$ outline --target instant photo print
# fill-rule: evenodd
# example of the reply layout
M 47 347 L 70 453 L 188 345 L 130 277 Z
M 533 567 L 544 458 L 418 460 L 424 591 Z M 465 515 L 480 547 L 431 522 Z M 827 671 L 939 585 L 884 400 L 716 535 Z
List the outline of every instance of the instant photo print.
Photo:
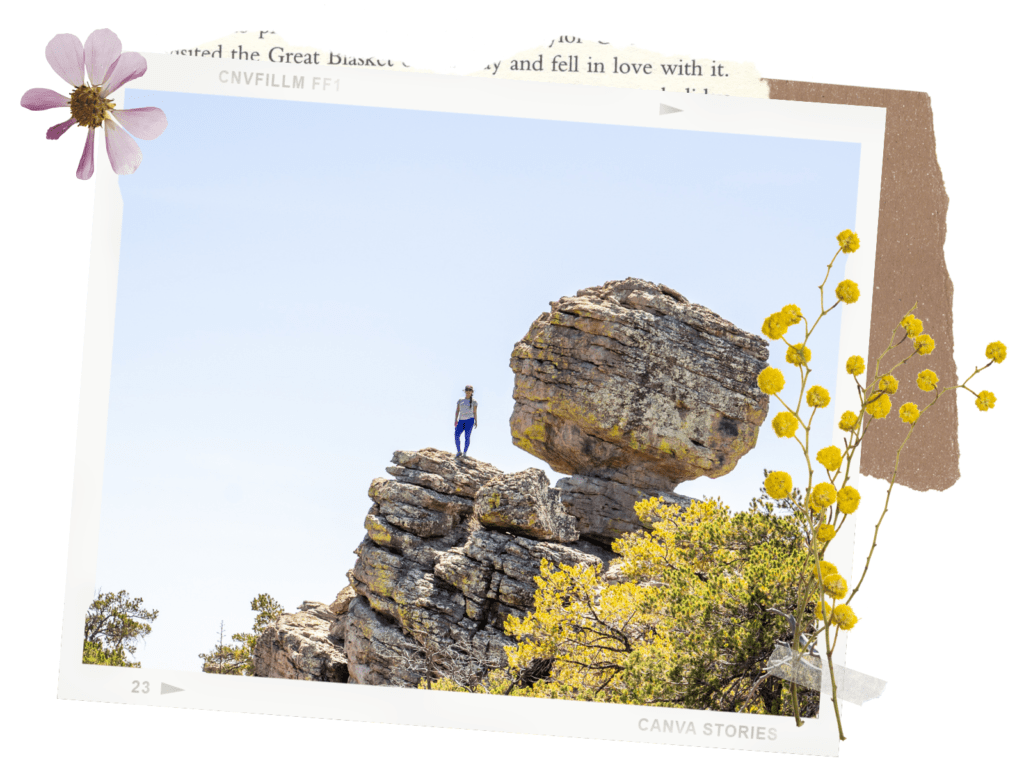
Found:
M 784 373 L 783 398 L 806 398 L 786 345 L 761 335 L 767 318 L 793 302 L 812 318 L 834 303 L 840 280 L 862 285 L 859 301 L 835 307 L 814 329 L 812 376 L 830 395 L 815 420 L 831 426 L 860 401 L 844 362 L 868 348 L 886 110 L 881 108 L 151 54 L 149 71 L 125 90 L 126 107 L 158 106 L 169 122 L 131 177 L 98 169 L 59 694 L 60 698 L 823 755 L 838 754 L 839 735 L 822 658 L 791 658 L 792 608 L 773 602 L 787 576 L 784 556 L 761 569 L 762 598 L 737 598 L 739 565 L 703 572 L 686 559 L 712 549 L 732 513 L 767 509 L 772 472 L 806 473 L 804 453 L 772 423 L 781 407 L 757 385 L 766 366 Z M 850 574 L 855 515 L 830 543 L 829 560 Z M 713 599 L 742 603 L 743 620 L 704 622 Z M 845 701 L 864 700 L 876 680 L 851 674 Z M 681 580 L 668 583 L 643 564 L 673 557 Z M 808 447 L 810 457 L 845 434 L 823 426 Z M 841 632 L 832 659 L 843 670 L 846 638 Z M 790 692 L 798 687 L 802 725 L 796 724 Z M 727 680 L 722 664 L 743 670 Z

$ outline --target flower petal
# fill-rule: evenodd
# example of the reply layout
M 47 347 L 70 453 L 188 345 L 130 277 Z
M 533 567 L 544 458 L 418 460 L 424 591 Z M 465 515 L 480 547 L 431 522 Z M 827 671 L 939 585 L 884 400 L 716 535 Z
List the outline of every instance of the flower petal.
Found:
M 91 33 L 85 42 L 84 53 L 85 66 L 90 81 L 94 86 L 105 82 L 107 73 L 121 55 L 122 45 L 117 35 L 108 29 L 100 29 Z
M 83 73 L 84 69 L 84 53 L 81 41 L 74 35 L 65 33 L 56 35 L 48 44 L 46 48 L 46 59 L 57 74 L 74 87 L 84 85 Z
M 104 78 L 101 96 L 105 98 L 110 94 L 118 89 L 127 82 L 142 76 L 147 71 L 147 62 L 141 54 L 134 52 L 126 52 L 121 55 L 107 72 Z
M 88 130 L 88 134 L 85 145 L 76 174 L 77 178 L 84 180 L 90 179 L 94 171 L 94 147 L 95 129 L 90 127 Z
M 107 153 L 114 172 L 120 175 L 131 174 L 139 167 L 142 159 L 142 152 L 138 145 L 128 132 L 110 120 L 104 120 L 104 125 Z
M 166 128 L 168 123 L 165 114 L 161 109 L 153 107 L 124 110 L 110 110 L 117 121 L 135 137 L 146 140 L 156 139 Z
M 73 117 L 65 122 L 49 128 L 46 134 L 46 138 L 50 140 L 55 140 L 59 138 L 71 127 L 78 121 Z
M 21 100 L 21 106 L 33 111 L 37 111 L 59 107 L 67 107 L 70 103 L 69 97 L 58 93 L 52 90 L 43 88 L 36 88 L 26 91 Z

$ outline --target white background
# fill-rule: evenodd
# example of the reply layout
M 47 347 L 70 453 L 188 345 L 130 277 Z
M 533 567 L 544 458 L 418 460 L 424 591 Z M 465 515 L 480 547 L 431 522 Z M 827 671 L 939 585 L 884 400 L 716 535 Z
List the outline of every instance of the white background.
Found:
M 712 760 L 721 765 L 789 765 L 789 756 L 413 727 L 57 701 L 57 667 L 71 495 L 93 189 L 73 177 L 82 144 L 42 139 L 52 121 L 17 106 L 25 89 L 61 86 L 43 57 L 46 43 L 57 33 L 71 32 L 83 39 L 95 28 L 112 27 L 128 50 L 162 51 L 195 45 L 238 29 L 274 29 L 292 43 L 419 62 L 438 69 L 457 62 L 469 70 L 565 34 L 719 61 L 750 61 L 767 77 L 929 92 L 932 99 L 939 160 L 950 202 L 945 256 L 955 288 L 956 359 L 961 372 L 973 370 L 988 341 L 998 338 L 1009 346 L 1009 358 L 981 381 L 1000 398 L 995 411 L 979 414 L 968 396 L 960 398 L 961 481 L 947 493 L 896 492 L 849 646 L 848 665 L 890 682 L 881 700 L 843 708 L 847 733 L 840 760 L 851 765 L 887 765 L 908 759 L 981 760 L 1010 756 L 1020 710 L 1011 642 L 1019 625 L 1016 545 L 1022 530 L 1011 439 L 1021 433 L 1020 335 L 1009 321 L 1016 292 L 1021 165 L 1015 81 L 1016 22 L 979 3 L 954 17 L 936 4 L 732 4 L 727 15 L 715 15 L 711 3 L 541 3 L 344 3 L 248 3 L 236 12 L 186 0 L 172 4 L 57 2 L 9 19 L 3 57 L 4 247 L 0 253 L 0 535 L 2 580 L 8 598 L 0 641 L 3 663 L 3 755 L 18 764 L 110 765 L 111 760 L 148 765 L 382 761 L 386 764 L 484 761 L 494 766 L 539 762 L 678 764 L 690 760 Z M 870 519 L 864 515 L 856 548 L 864 554 Z M 97 172 L 107 172 L 105 152 L 97 149 Z

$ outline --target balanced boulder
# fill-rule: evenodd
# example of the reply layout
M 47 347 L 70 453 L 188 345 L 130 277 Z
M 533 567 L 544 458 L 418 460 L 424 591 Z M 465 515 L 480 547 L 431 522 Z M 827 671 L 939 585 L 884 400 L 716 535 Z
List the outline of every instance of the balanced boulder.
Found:
M 740 457 L 752 449 L 768 410 L 768 397 L 758 389 L 756 379 L 768 359 L 767 343 L 667 287 L 633 278 L 605 283 L 551 303 L 551 309 L 540 316 L 512 352 L 510 366 L 515 373 L 514 408 L 510 423 L 514 444 L 547 462 L 556 472 L 600 477 L 634 487 L 670 491 L 679 483 L 702 476 L 718 477 L 731 471 Z

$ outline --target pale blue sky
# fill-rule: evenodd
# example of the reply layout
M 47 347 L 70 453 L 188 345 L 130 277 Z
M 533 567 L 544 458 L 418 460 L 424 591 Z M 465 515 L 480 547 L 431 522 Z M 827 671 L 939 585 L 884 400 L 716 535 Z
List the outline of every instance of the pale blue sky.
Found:
M 859 145 L 851 144 L 127 90 L 127 106 L 158 105 L 168 114 L 169 128 L 157 141 L 143 143 L 144 161 L 136 175 L 121 178 L 124 212 L 97 577 L 99 590 L 127 589 L 161 613 L 139 658 L 145 667 L 199 670 L 198 653 L 213 648 L 221 619 L 228 633 L 251 628 L 250 598 L 268 591 L 291 612 L 304 598 L 329 602 L 345 584 L 371 503 L 365 492 L 397 449 L 452 448 L 453 405 L 467 382 L 476 387 L 481 427 L 473 432 L 471 454 L 509 472 L 546 465 L 512 445 L 508 422 L 513 407 L 510 351 L 552 299 L 629 275 L 665 284 L 755 333 L 766 315 L 791 301 L 811 310 L 838 231 L 855 226 Z M 720 496 L 735 508 L 747 506 L 765 467 L 798 469 L 802 458 L 793 442 L 778 440 L 765 422 L 757 447 L 725 478 L 683 484 L 679 493 Z M 838 316 L 813 343 L 815 380 L 834 391 Z M 772 343 L 772 362 L 791 376 L 779 343 Z

